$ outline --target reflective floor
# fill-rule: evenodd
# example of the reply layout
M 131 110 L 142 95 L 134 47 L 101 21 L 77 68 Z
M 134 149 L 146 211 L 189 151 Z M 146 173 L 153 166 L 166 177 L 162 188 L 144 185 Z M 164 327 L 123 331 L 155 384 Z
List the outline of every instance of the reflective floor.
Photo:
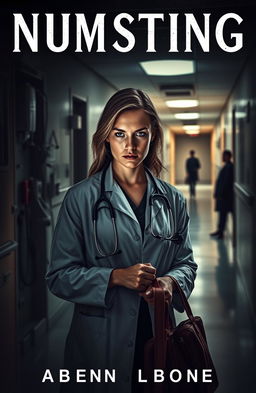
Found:
M 256 393 L 256 385 L 253 379 L 256 374 L 256 354 L 254 337 L 252 333 L 252 322 L 247 307 L 246 300 L 240 280 L 235 268 L 230 231 L 225 236 L 224 240 L 215 240 L 209 237 L 209 233 L 216 229 L 216 214 L 213 210 L 212 191 L 209 186 L 198 186 L 196 199 L 188 199 L 188 206 L 191 218 L 190 227 L 191 238 L 193 246 L 195 259 L 199 266 L 194 290 L 189 300 L 194 314 L 202 317 L 206 331 L 209 346 L 217 371 L 220 385 L 216 393 Z M 59 385 L 48 383 L 47 386 L 40 383 L 43 369 L 50 368 L 55 371 L 61 368 L 64 342 L 70 322 L 72 307 L 69 307 L 49 333 L 46 339 L 42 341 L 40 348 L 35 348 L 34 353 L 30 353 L 23 362 L 23 369 L 22 374 L 23 386 L 22 393 L 38 392 L 57 393 Z M 185 314 L 176 314 L 177 320 L 185 319 Z M 177 187 L 182 190 L 187 198 L 187 187 Z M 233 224 L 230 217 L 228 228 Z
M 229 393 L 256 392 L 256 385 L 254 378 L 256 371 L 256 362 L 255 339 L 252 333 L 252 322 L 248 313 L 244 295 L 234 261 L 231 234 L 232 220 L 229 216 L 228 228 L 224 240 L 215 240 L 209 237 L 209 233 L 216 229 L 217 214 L 214 210 L 213 200 L 211 199 L 212 191 L 209 186 L 198 186 L 196 199 L 189 199 L 186 187 L 179 187 L 187 197 L 191 220 L 190 225 L 190 230 L 195 259 L 198 264 L 198 273 L 194 290 L 189 300 L 194 315 L 199 315 L 203 320 L 210 349 L 219 379 L 219 387 L 216 393 Z M 179 320 L 184 318 L 183 314 L 175 315 Z

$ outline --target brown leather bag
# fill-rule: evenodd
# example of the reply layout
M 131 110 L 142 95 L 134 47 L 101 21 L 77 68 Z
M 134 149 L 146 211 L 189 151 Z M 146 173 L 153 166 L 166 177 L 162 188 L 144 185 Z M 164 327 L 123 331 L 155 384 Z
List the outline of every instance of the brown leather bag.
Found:
M 169 313 L 169 303 L 164 300 L 164 292 L 156 280 L 153 289 L 154 294 L 155 336 L 146 342 L 144 353 L 144 368 L 142 378 L 146 378 L 148 382 L 141 385 L 145 393 L 212 393 L 218 388 L 218 381 L 216 371 L 212 361 L 207 342 L 202 320 L 198 315 L 194 317 L 188 302 L 181 288 L 175 279 L 176 289 L 179 294 L 184 308 L 187 314 L 188 319 L 180 323 L 177 327 L 173 327 Z M 154 381 L 154 374 L 158 369 L 163 370 L 161 378 L 158 373 L 158 381 L 165 379 L 161 382 Z M 210 370 L 210 372 L 205 371 L 207 382 L 203 382 L 202 374 L 203 370 Z M 190 376 L 189 382 L 187 374 L 188 372 Z M 192 379 L 191 373 L 192 373 L 195 380 Z M 197 381 L 196 374 L 195 370 L 197 370 Z

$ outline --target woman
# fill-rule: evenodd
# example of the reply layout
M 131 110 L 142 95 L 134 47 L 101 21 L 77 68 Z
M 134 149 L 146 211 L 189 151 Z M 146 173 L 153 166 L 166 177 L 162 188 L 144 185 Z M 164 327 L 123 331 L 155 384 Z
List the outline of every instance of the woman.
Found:
M 138 382 L 138 370 L 143 367 L 143 343 L 152 336 L 151 318 L 153 309 L 152 284 L 156 278 L 165 291 L 165 297 L 169 300 L 176 309 L 183 311 L 176 292 L 173 277 L 180 283 L 187 297 L 192 292 L 197 266 L 194 261 L 188 231 L 188 217 L 184 198 L 174 187 L 153 176 L 151 172 L 158 176 L 163 168 L 158 156 L 162 143 L 162 131 L 157 113 L 149 97 L 140 90 L 128 88 L 119 91 L 110 98 L 103 111 L 92 144 L 95 159 L 91 167 L 88 178 L 73 186 L 67 193 L 60 211 L 53 239 L 51 261 L 47 275 L 48 286 L 55 295 L 75 303 L 74 313 L 65 348 L 65 368 L 73 372 L 70 383 L 62 384 L 62 391 L 71 393 L 78 392 L 142 392 L 144 385 Z M 89 371 L 93 370 L 102 370 L 101 382 L 89 382 Z M 76 382 L 76 369 L 86 370 L 87 383 Z M 106 370 L 115 370 L 115 382 L 104 382 L 104 372 Z M 113 220 L 110 211 L 113 206 Z M 171 212 L 167 208 L 170 204 Z

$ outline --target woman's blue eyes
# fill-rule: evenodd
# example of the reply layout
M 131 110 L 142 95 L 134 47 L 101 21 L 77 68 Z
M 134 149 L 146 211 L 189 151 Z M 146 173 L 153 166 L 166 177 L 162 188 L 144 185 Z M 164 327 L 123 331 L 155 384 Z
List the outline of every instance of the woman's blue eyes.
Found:
M 115 136 L 119 137 L 123 137 L 124 135 L 125 134 L 121 132 L 117 132 L 116 131 Z
M 142 137 L 149 135 L 145 132 L 141 131 L 139 132 L 137 132 L 136 135 Z
M 147 136 L 147 133 L 142 131 L 139 131 L 134 134 L 139 137 L 143 137 Z M 125 133 L 121 132 L 115 132 L 115 136 L 118 137 L 124 137 L 125 135 Z

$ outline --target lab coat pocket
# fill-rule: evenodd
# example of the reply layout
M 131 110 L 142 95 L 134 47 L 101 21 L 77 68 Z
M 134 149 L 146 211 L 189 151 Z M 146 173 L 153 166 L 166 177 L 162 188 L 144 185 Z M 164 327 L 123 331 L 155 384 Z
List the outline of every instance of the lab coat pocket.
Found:
M 77 308 L 70 333 L 67 341 L 66 354 L 66 364 L 72 364 L 73 368 L 78 369 L 76 368 L 104 369 L 107 361 L 107 341 L 109 325 L 109 318 L 106 317 L 103 308 L 93 307 L 82 307 L 79 312 L 79 307 Z
M 108 319 L 105 314 L 104 309 L 100 309 L 96 311 L 96 306 L 93 310 L 83 310 L 78 312 L 77 317 L 76 330 L 79 334 L 82 346 L 89 348 L 94 345 L 95 345 L 105 337 L 107 333 Z
M 104 318 L 106 317 L 105 313 L 105 309 L 102 307 L 90 306 L 82 304 L 78 304 L 77 306 L 79 314 L 89 317 L 95 317 Z
M 82 331 L 88 335 L 92 341 L 95 339 L 99 340 L 98 339 L 101 335 L 104 336 L 106 335 L 107 321 L 107 320 L 106 316 L 100 315 L 95 315 L 87 314 L 80 312 L 79 313 L 79 324 Z

